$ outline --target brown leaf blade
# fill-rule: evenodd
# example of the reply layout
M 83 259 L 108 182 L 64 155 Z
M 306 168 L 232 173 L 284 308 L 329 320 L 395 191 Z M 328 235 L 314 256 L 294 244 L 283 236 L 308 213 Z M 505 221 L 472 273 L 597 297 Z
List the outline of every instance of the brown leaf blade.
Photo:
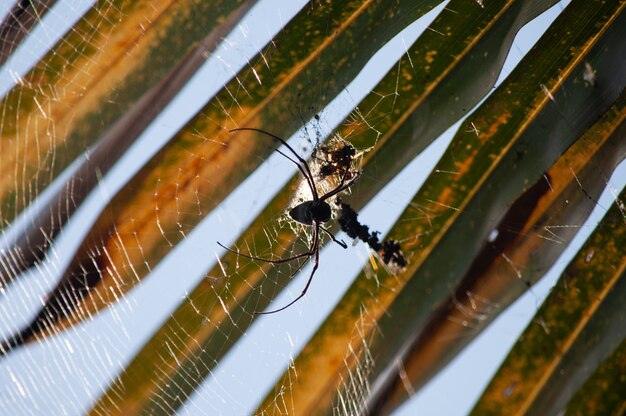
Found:
M 21 42 L 28 34 L 32 28 L 47 12 L 54 4 L 56 0 L 45 0 L 33 2 L 17 2 L 9 11 L 0 25 L 0 67 L 4 64 Z
M 474 408 L 473 414 L 553 414 L 561 410 L 594 369 L 626 339 L 626 328 L 623 324 L 626 316 L 623 300 L 626 295 L 626 225 L 623 204 L 626 199 L 626 192 L 622 192 L 606 214 L 600 224 L 568 266 L 531 323 L 522 335 Z

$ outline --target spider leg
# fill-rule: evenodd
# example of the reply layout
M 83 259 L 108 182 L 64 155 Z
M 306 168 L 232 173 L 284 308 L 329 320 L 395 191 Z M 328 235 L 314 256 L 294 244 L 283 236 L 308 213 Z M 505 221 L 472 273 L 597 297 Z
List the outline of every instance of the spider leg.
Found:
M 313 195 L 314 200 L 318 200 L 318 196 L 313 176 L 307 163 L 286 141 L 279 137 L 266 131 L 260 129 L 254 128 L 236 128 L 228 131 L 230 132 L 241 131 L 255 131 L 269 136 L 277 140 L 285 146 L 296 158 L 302 165 L 299 164 L 294 160 L 278 149 L 275 149 L 276 152 L 282 155 L 294 163 L 305 177 L 308 183 Z
M 320 201 L 323 201 L 332 197 L 348 188 L 352 186 L 353 183 L 357 180 L 360 175 L 360 172 L 356 172 L 354 179 L 353 177 L 349 182 L 345 183 L 340 183 L 339 186 L 334 189 L 326 194 L 319 198 Z
M 286 309 L 291 306 L 303 297 L 304 297 L 312 281 L 314 275 L 319 265 L 319 230 L 320 224 L 316 222 L 314 230 L 314 236 L 313 241 L 311 247 L 311 251 L 315 252 L 315 262 L 312 270 L 308 280 L 301 294 L 292 301 L 286 305 L 278 309 L 270 311 L 264 312 L 254 312 L 255 315 L 263 315 L 276 313 Z M 299 267 L 292 275 L 291 278 L 300 269 Z
M 276 260 L 262 258 L 244 254 L 238 251 L 229 248 L 225 246 L 219 242 L 217 242 L 218 245 L 227 250 L 231 252 L 240 256 L 248 258 L 256 261 L 260 261 L 275 264 L 279 264 L 291 261 L 299 258 L 312 256 L 314 253 L 310 248 L 309 251 L 300 254 L 285 258 L 281 258 Z
M 347 249 L 347 244 L 342 240 L 337 240 L 333 234 L 328 230 L 320 225 L 320 227 L 325 233 L 329 235 L 332 240 L 333 241 L 345 249 Z

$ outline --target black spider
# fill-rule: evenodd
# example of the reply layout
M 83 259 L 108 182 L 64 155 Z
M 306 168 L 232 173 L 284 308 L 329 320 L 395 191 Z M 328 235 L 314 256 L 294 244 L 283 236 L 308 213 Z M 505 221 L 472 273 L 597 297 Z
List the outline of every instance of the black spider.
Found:
M 295 157 L 297 161 L 278 149 L 274 150 L 295 164 L 304 177 L 312 194 L 312 200 L 302 202 L 290 210 L 288 214 L 294 220 L 302 224 L 311 226 L 313 231 L 309 250 L 303 253 L 289 257 L 276 260 L 266 259 L 244 254 L 226 247 L 218 242 L 221 247 L 236 254 L 253 260 L 276 264 L 283 263 L 305 257 L 316 257 L 313 269 L 303 290 L 299 296 L 288 304 L 278 309 L 267 312 L 255 312 L 255 314 L 269 314 L 281 311 L 292 305 L 305 295 L 319 264 L 319 236 L 320 230 L 329 235 L 332 240 L 344 248 L 348 248 L 345 242 L 337 240 L 333 234 L 321 225 L 331 220 L 331 207 L 326 201 L 350 187 L 358 177 L 360 172 L 352 173 L 346 168 L 337 187 L 322 196 L 318 195 L 314 177 L 306 161 L 298 155 L 292 147 L 281 138 L 263 130 L 254 128 L 238 128 L 229 131 L 232 132 L 245 130 L 254 131 L 268 135 L 283 144 Z M 300 270 L 301 266 L 290 276 L 291 277 Z M 346 183 L 349 174 L 353 175 Z

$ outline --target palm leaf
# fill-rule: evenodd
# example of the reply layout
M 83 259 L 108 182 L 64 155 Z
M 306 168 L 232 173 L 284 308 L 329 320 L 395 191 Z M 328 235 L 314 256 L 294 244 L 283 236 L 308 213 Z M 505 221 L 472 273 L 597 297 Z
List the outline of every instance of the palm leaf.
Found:
M 6 341 L 4 350 L 50 334 L 61 328 L 77 323 L 118 299 L 122 291 L 128 291 L 139 281 L 218 203 L 259 164 L 259 156 L 272 151 L 266 140 L 235 140 L 240 134 L 229 135 L 225 127 L 251 124 L 263 127 L 264 120 L 280 128 L 273 131 L 286 137 L 297 128 L 298 121 L 290 110 L 296 102 L 301 106 L 300 117 L 310 117 L 341 90 L 373 53 L 402 27 L 434 6 L 435 2 L 422 4 L 419 8 L 409 1 L 395 3 L 394 13 L 387 12 L 382 20 L 378 15 L 382 9 L 389 11 L 387 2 L 342 2 L 301 12 L 274 42 L 280 49 L 259 54 L 253 67 L 245 69 L 231 81 L 113 198 L 94 225 L 44 306 L 29 325 Z M 333 79 L 336 83 L 327 85 L 322 98 L 308 86 L 312 74 L 339 73 Z M 373 40 L 355 43 L 364 53 L 349 61 L 336 56 L 345 49 L 354 47 L 356 37 L 362 38 Z M 238 106 L 229 110 L 223 106 L 235 97 Z M 306 47 L 302 47 L 302 38 L 307 38 Z M 271 52 L 271 61 L 265 57 Z
M 381 81 L 359 106 L 361 112 L 366 113 L 374 128 L 369 131 L 354 123 L 343 127 L 343 136 L 360 148 L 374 146 L 365 157 L 363 170 L 376 169 L 376 175 L 363 175 L 362 180 L 367 186 L 357 185 L 353 194 L 348 198 L 354 207 L 361 208 L 386 182 L 374 178 L 390 178 L 398 172 L 448 125 L 455 122 L 462 114 L 461 107 L 471 108 L 491 88 L 505 57 L 503 52 L 481 62 L 485 71 L 475 71 L 475 59 L 496 46 L 503 51 L 508 50 L 515 32 L 542 9 L 512 2 L 485 10 L 454 1 L 449 7 L 467 7 L 459 13 L 444 12 L 410 49 L 405 57 Z M 277 292 L 273 285 L 283 285 L 290 275 L 289 267 L 275 267 L 268 264 L 240 263 L 235 254 L 226 253 L 140 353 L 110 389 L 94 410 L 108 412 L 127 401 L 136 402 L 137 389 L 142 388 L 145 395 L 152 395 L 150 409 L 159 407 L 163 397 L 184 397 L 207 376 L 216 363 L 252 322 L 251 312 L 262 310 Z M 276 244 L 265 238 L 268 218 L 275 218 L 289 202 L 290 194 L 300 180 L 296 177 L 285 186 L 240 238 L 237 246 L 242 247 L 253 241 L 256 253 L 269 253 Z M 407 125 L 412 125 L 430 111 L 440 107 L 450 109 L 442 117 L 422 130 L 422 135 L 410 146 L 394 133 Z M 285 250 L 292 250 L 296 235 L 290 230 L 284 230 L 275 237 Z M 427 69 L 424 61 L 429 50 L 440 50 L 447 59 Z M 162 364 L 153 357 L 167 357 L 169 372 L 160 376 L 158 382 L 149 377 Z M 454 27 L 467 38 L 463 41 L 439 35 L 444 27 Z M 449 89 L 463 84 L 467 91 L 458 99 L 449 95 Z M 224 279 L 222 267 L 238 264 L 236 272 Z M 389 157 L 390 153 L 404 153 L 402 158 Z M 392 93 L 396 88 L 404 92 L 396 98 Z M 380 96 L 388 97 L 386 103 L 381 103 Z M 263 135 L 256 135 L 254 140 L 261 141 Z M 469 14 L 476 18 L 462 19 Z M 212 324 L 206 325 L 207 318 Z
M 623 414 L 626 403 L 623 393 L 626 387 L 626 381 L 624 377 L 626 373 L 626 342 L 622 342 L 615 352 L 598 367 L 593 375 L 586 381 L 584 386 L 580 388 L 576 394 L 568 404 L 565 410 L 566 415 L 584 414 L 589 415 Z
M 568 246 L 594 207 L 610 173 L 624 159 L 626 142 L 626 95 L 624 91 L 614 106 L 562 155 L 554 165 L 509 208 L 497 228 L 497 237 L 489 239 L 482 248 L 462 282 L 448 300 L 439 315 L 431 319 L 429 326 L 416 340 L 394 372 L 386 377 L 386 386 L 379 389 L 375 397 L 370 400 L 372 408 L 386 413 L 401 404 L 407 395 L 407 381 L 416 392 L 465 347 L 508 306 L 546 273 Z
M 605 51 L 621 48 L 624 3 L 594 4 L 587 2 L 572 2 L 513 73 L 459 129 L 450 147 L 390 233 L 391 238 L 401 241 L 410 263 L 405 271 L 395 276 L 379 272 L 375 280 L 361 274 L 336 308 L 294 362 L 298 372 L 298 383 L 288 387 L 290 374 L 285 374 L 258 409 L 268 411 L 281 403 L 291 403 L 296 411 L 307 412 L 316 409 L 326 411 L 346 403 L 363 406 L 363 398 L 353 396 L 354 392 L 364 392 L 380 375 L 393 366 L 407 343 L 427 327 L 433 312 L 443 305 L 453 289 L 458 286 L 484 242 L 497 226 L 507 207 L 521 194 L 527 183 L 537 181 L 551 165 L 615 100 L 626 82 L 622 75 L 601 81 L 611 86 L 605 90 L 590 88 L 583 80 L 586 59 L 599 73 L 611 74 L 622 59 Z M 481 132 L 477 136 L 470 133 L 472 124 Z M 420 222 L 415 219 L 419 212 L 428 217 Z M 273 399 L 279 393 L 282 397 L 280 403 Z M 452 172 L 444 176 L 438 172 Z
M 55 179 L 64 169 L 90 146 L 95 146 L 89 157 L 82 161 L 71 178 L 14 239 L 11 249 L 0 254 L 0 280 L 5 284 L 16 278 L 21 272 L 38 264 L 45 256 L 58 233 L 100 179 L 132 144 L 142 131 L 170 101 L 238 20 L 253 4 L 252 0 L 245 1 L 236 10 L 237 2 L 203 4 L 191 1 L 163 2 L 156 8 L 151 7 L 153 2 L 127 0 L 112 4 L 108 1 L 99 1 L 4 98 L 0 104 L 4 110 L 4 121 L 0 126 L 2 149 L 0 153 L 0 227 L 5 227 Z M 139 26 L 138 20 L 150 22 Z M 145 77 L 149 67 L 151 76 Z
M 472 412 L 479 415 L 498 414 L 555 414 L 564 408 L 573 395 L 587 380 L 595 368 L 613 353 L 626 340 L 626 328 L 623 324 L 626 314 L 622 301 L 626 295 L 626 222 L 622 204 L 626 197 L 626 192 L 622 192 L 609 210 L 600 224 L 568 266 L 531 323 L 520 337 Z M 621 406 L 607 410 L 609 415 L 616 412 Z
M 594 205 L 608 174 L 623 158 L 625 64 L 624 49 L 625 1 L 573 1 L 508 79 L 489 96 L 517 31 L 555 1 L 517 0 L 494 2 L 451 0 L 416 42 L 335 131 L 364 153 L 361 178 L 342 199 L 358 211 L 442 133 L 484 99 L 484 103 L 462 124 L 441 161 L 388 234 L 399 241 L 410 262 L 399 274 L 366 267 L 329 317 L 263 401 L 257 411 L 311 413 L 390 412 L 406 399 L 405 389 L 418 390 L 470 341 L 462 326 L 446 324 L 464 318 L 463 312 L 478 297 L 503 308 L 541 277 L 572 239 L 576 228 L 538 240 L 531 236 L 551 224 L 580 224 Z M 36 316 L 22 331 L 4 338 L 0 352 L 54 335 L 85 320 L 123 298 L 167 256 L 184 256 L 173 249 L 275 149 L 276 143 L 250 131 L 227 134 L 232 127 L 257 127 L 286 138 L 306 121 L 320 112 L 356 75 L 373 54 L 402 29 L 440 3 L 402 0 L 346 0 L 308 5 L 194 116 L 111 200 L 95 222 Z M 6 227 L 90 145 L 93 153 L 34 220 L 20 231 L 11 250 L 0 250 L 1 282 L 8 283 L 32 266 L 40 267 L 59 231 L 101 177 L 172 98 L 218 42 L 253 2 L 146 2 L 141 0 L 99 1 L 3 100 L 0 149 L 0 221 Z M 271 265 L 226 252 L 91 408 L 91 414 L 170 413 L 183 406 L 254 322 L 254 313 L 266 308 L 302 265 Z M 566 355 L 536 366 L 545 381 L 532 395 L 524 395 L 525 385 L 507 383 L 496 377 L 482 404 L 505 383 L 510 397 L 528 397 L 523 407 L 538 412 L 581 409 L 585 389 L 607 403 L 602 409 L 620 409 L 619 384 L 608 389 L 604 380 L 618 380 L 623 342 L 620 271 L 604 269 L 602 259 L 619 264 L 623 225 L 614 206 L 579 256 L 611 247 L 588 264 L 572 262 L 572 267 L 608 277 L 600 295 L 577 299 L 583 312 L 576 334 L 568 333 Z M 234 244 L 246 254 L 280 256 L 302 250 L 306 241 L 279 221 L 302 178 L 292 177 Z M 471 332 L 474 337 L 499 311 L 487 311 Z M 545 345 L 538 332 L 536 344 L 525 339 L 515 348 L 534 349 Z M 437 338 L 451 329 L 453 341 L 442 345 Z M 562 371 L 578 375 L 571 381 L 555 376 Z M 569 311 L 557 302 L 552 317 Z M 11 380 L 24 391 L 11 363 Z M 88 331 L 72 331 L 71 336 L 88 339 Z M 586 342 L 610 334 L 607 342 Z M 503 271 L 514 279 L 498 280 Z M 585 359 L 585 369 L 574 368 Z

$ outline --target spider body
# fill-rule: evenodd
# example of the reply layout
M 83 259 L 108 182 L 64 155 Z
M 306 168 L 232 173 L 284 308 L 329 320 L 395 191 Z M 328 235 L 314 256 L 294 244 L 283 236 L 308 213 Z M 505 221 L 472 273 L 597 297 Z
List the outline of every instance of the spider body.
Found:
M 321 225 L 328 222 L 332 216 L 330 205 L 326 201 L 351 187 L 361 172 L 354 172 L 349 169 L 352 155 L 349 153 L 350 162 L 345 157 L 340 161 L 344 168 L 339 183 L 335 188 L 323 195 L 318 195 L 315 179 L 307 163 L 289 144 L 279 137 L 263 130 L 254 128 L 238 128 L 229 131 L 255 131 L 269 136 L 278 141 L 286 147 L 293 157 L 288 155 L 279 149 L 275 149 L 275 151 L 294 163 L 304 178 L 311 192 L 312 199 L 299 204 L 289 211 L 289 216 L 298 223 L 310 226 L 312 230 L 311 241 L 308 251 L 285 258 L 275 259 L 266 259 L 241 253 L 224 246 L 218 242 L 221 247 L 236 254 L 253 260 L 276 264 L 284 263 L 302 258 L 314 258 L 314 265 L 308 280 L 301 294 L 288 304 L 278 309 L 267 312 L 255 312 L 255 314 L 269 314 L 281 311 L 292 305 L 305 295 L 311 283 L 313 277 L 319 265 L 320 232 L 324 232 L 336 243 L 344 248 L 348 248 L 345 242 L 337 240 L 331 232 Z M 327 174 L 331 174 L 341 169 L 337 162 L 331 162 L 334 170 Z M 301 264 L 291 277 L 302 268 Z
M 331 210 L 330 206 L 327 202 L 318 200 L 313 200 L 309 201 L 306 201 L 289 210 L 289 216 L 294 220 L 302 224 L 309 225 L 313 225 L 313 223 L 327 223 L 331 218 Z

